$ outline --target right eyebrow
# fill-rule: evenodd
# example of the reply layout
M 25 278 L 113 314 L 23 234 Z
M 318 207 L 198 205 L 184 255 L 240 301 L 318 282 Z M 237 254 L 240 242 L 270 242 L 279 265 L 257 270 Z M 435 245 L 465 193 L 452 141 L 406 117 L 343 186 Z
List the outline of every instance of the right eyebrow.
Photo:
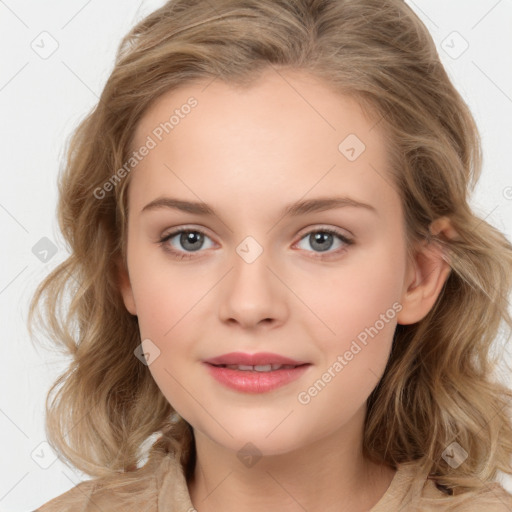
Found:
M 164 208 L 168 208 L 175 209 L 189 213 L 200 215 L 208 215 L 212 216 L 216 213 L 206 203 L 180 200 L 168 197 L 162 197 L 154 200 L 147 204 L 141 211 L 141 213 L 146 211 Z

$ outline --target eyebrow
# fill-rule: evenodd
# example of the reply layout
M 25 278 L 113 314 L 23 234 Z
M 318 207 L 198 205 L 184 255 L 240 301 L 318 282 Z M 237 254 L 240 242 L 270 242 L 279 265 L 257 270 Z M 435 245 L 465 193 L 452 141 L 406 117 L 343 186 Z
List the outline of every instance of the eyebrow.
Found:
M 376 214 L 378 213 L 376 209 L 370 205 L 356 200 L 349 197 L 325 197 L 298 201 L 288 205 L 281 211 L 281 217 L 296 216 L 314 212 L 319 212 L 342 207 L 356 207 L 365 209 Z M 152 210 L 164 208 L 174 209 L 193 214 L 208 216 L 217 216 L 216 212 L 208 204 L 201 202 L 187 201 L 169 197 L 163 197 L 153 200 L 142 208 L 141 213 Z

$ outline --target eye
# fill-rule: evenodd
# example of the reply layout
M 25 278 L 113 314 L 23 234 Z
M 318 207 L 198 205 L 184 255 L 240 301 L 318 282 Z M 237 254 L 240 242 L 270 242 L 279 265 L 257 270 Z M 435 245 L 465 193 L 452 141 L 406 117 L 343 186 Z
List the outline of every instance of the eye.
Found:
M 205 240 L 212 240 L 202 230 L 196 229 L 185 229 L 181 228 L 168 234 L 161 238 L 158 242 L 164 249 L 174 257 L 180 260 L 194 257 L 194 252 L 199 252 L 204 248 Z M 322 253 L 326 253 L 329 255 L 340 253 L 346 250 L 347 246 L 351 246 L 354 242 L 335 229 L 329 228 L 321 228 L 309 232 L 304 235 L 296 245 L 298 245 L 304 240 L 308 242 L 318 256 L 315 257 L 323 258 Z M 329 251 L 335 244 L 337 238 L 341 247 L 333 251 Z M 215 244 L 211 243 L 207 248 L 211 248 Z
M 180 229 L 166 235 L 162 238 L 159 241 L 163 248 L 179 259 L 184 259 L 193 257 L 193 252 L 197 252 L 204 247 L 205 239 L 211 240 L 203 231 L 196 229 Z M 184 251 L 175 248 L 176 244 L 182 247 Z
M 300 241 L 304 240 L 313 248 L 314 252 L 319 253 L 321 258 L 321 253 L 330 252 L 327 254 L 336 254 L 345 251 L 347 247 L 353 244 L 353 240 L 349 239 L 340 232 L 331 228 L 321 228 L 307 233 L 302 237 Z M 338 242 L 338 246 L 342 245 L 338 250 L 330 251 L 330 250 L 336 243 L 336 238 L 342 243 Z

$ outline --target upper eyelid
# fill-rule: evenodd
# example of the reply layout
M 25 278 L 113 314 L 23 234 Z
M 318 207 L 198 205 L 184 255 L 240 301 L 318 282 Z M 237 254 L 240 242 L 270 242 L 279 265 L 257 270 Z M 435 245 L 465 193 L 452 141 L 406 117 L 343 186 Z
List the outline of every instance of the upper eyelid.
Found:
M 203 234 L 209 238 L 213 240 L 213 237 L 209 235 L 207 231 L 203 228 L 191 227 L 184 226 L 186 227 L 181 227 L 171 228 L 168 232 L 164 231 L 164 233 L 158 239 L 171 238 L 175 236 L 184 232 L 198 232 Z
M 331 226 L 326 224 L 313 224 L 300 230 L 301 236 L 303 236 L 311 232 L 326 230 L 327 231 L 339 231 L 348 233 L 345 238 L 350 238 L 354 236 L 350 231 L 345 228 Z M 211 236 L 207 233 L 210 231 L 206 228 L 185 225 L 179 226 L 173 228 L 169 228 L 169 231 L 165 235 L 161 235 L 162 238 L 173 234 L 190 231 L 194 232 L 195 231 L 200 232 L 208 236 Z
M 346 229 L 339 227 L 335 227 L 325 224 L 318 224 L 316 225 L 312 225 L 302 229 L 299 236 L 302 237 L 312 232 L 330 231 L 337 235 L 342 236 L 348 239 L 353 239 L 354 235 Z

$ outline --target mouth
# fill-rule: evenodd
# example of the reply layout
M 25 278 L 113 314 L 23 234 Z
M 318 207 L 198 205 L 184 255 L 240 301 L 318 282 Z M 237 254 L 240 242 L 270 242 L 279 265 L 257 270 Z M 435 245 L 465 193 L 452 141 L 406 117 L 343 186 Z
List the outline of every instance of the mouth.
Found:
M 268 392 L 286 386 L 304 375 L 313 364 L 307 362 L 297 361 L 277 354 L 263 353 L 256 354 L 230 353 L 203 362 L 213 379 L 224 386 L 240 393 L 249 393 L 254 394 Z
M 303 366 L 309 365 L 309 363 L 305 363 L 297 365 L 281 364 L 252 365 L 219 364 L 215 364 L 207 363 L 214 367 L 231 369 L 232 370 L 244 371 L 267 372 L 271 372 L 279 370 L 288 370 L 297 368 Z
M 203 362 L 219 367 L 235 367 L 234 369 L 245 371 L 255 370 L 256 371 L 270 371 L 278 369 L 282 367 L 289 367 L 294 368 L 306 364 L 310 364 L 305 361 L 300 361 L 278 354 L 263 352 L 251 354 L 240 352 L 232 352 L 208 359 Z

